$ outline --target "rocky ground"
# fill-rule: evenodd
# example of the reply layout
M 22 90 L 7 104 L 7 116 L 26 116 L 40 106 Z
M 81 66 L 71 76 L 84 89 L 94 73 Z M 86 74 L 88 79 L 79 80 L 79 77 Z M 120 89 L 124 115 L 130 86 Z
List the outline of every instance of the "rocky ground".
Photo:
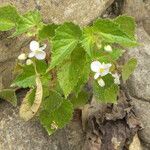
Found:
M 150 112 L 150 80 L 149 78 L 150 68 L 150 0 L 115 0 L 79 0 L 42 0 L 44 1 L 36 0 L 24 0 L 20 1 L 12 0 L 0 0 L 0 5 L 3 5 L 7 3 L 11 3 L 16 5 L 18 9 L 22 12 L 32 9 L 37 8 L 40 10 L 44 17 L 45 22 L 52 22 L 59 23 L 65 20 L 73 21 L 81 25 L 85 25 L 89 23 L 98 17 L 114 17 L 122 13 L 126 13 L 136 18 L 137 24 L 137 29 L 136 33 L 138 40 L 141 44 L 139 47 L 132 49 L 125 54 L 124 59 L 128 59 L 130 57 L 136 57 L 138 61 L 138 65 L 134 73 L 128 82 L 126 86 L 135 108 L 138 116 L 143 124 L 144 128 L 138 134 L 143 146 L 143 150 L 147 150 L 150 149 L 150 120 L 149 116 Z M 18 115 L 18 109 L 5 102 L 0 102 L 0 150 L 61 150 L 78 150 L 82 149 L 82 143 L 84 143 L 85 135 L 81 127 L 80 119 L 73 120 L 66 128 L 58 131 L 54 136 L 48 137 L 46 133 L 40 125 L 37 120 L 32 120 L 26 123 L 21 120 Z M 15 38 L 11 39 L 7 39 L 10 33 L 0 33 L 0 89 L 5 88 L 9 86 L 13 77 L 12 70 L 15 60 L 21 50 L 25 49 L 28 42 L 28 40 L 24 37 Z M 22 99 L 23 93 L 19 94 L 20 99 Z M 97 150 L 96 148 L 90 150 Z

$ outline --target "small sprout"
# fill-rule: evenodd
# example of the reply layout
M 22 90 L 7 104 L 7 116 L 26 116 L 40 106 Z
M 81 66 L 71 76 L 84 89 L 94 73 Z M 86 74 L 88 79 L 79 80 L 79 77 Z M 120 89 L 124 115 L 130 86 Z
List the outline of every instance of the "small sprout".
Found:
M 41 60 L 45 59 L 46 55 L 46 52 L 43 50 L 46 48 L 46 44 L 42 46 L 40 46 L 40 44 L 36 41 L 31 41 L 30 44 L 30 49 L 31 51 L 28 56 L 30 58 L 34 57 L 39 60 Z
M 105 85 L 105 83 L 103 79 L 99 79 L 98 82 L 98 84 L 102 87 L 106 86 Z
M 109 63 L 105 64 L 104 62 L 102 63 L 99 62 L 99 61 L 95 61 L 91 63 L 91 69 L 94 73 L 95 71 L 94 79 L 100 78 L 98 77 L 100 76 L 104 76 L 108 74 L 111 66 L 113 65 Z
M 105 47 L 104 45 L 104 50 L 107 52 L 112 52 L 112 47 L 110 45 L 106 45 Z
M 33 63 L 31 59 L 27 59 L 26 61 L 26 65 L 31 65 Z
M 20 60 L 26 60 L 27 58 L 26 54 L 24 53 L 23 53 L 19 55 L 18 58 Z
M 120 75 L 117 74 L 119 73 L 115 73 L 111 75 L 114 77 L 114 83 L 119 85 L 120 83 Z

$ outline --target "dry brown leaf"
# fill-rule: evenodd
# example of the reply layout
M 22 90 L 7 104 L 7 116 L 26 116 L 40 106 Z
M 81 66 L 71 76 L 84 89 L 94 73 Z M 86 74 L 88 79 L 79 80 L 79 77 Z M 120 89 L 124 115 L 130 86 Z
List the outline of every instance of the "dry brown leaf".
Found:
M 129 150 L 142 150 L 141 144 L 137 134 L 135 134 L 135 137 L 134 135 L 133 140 L 129 147 Z
M 35 98 L 34 102 L 32 106 L 30 106 L 28 99 L 32 91 L 29 91 L 23 101 L 21 105 L 19 113 L 21 118 L 22 118 L 26 121 L 30 120 L 36 113 L 38 110 L 42 101 L 43 94 L 43 90 L 41 81 L 38 75 L 36 78 L 36 89 Z

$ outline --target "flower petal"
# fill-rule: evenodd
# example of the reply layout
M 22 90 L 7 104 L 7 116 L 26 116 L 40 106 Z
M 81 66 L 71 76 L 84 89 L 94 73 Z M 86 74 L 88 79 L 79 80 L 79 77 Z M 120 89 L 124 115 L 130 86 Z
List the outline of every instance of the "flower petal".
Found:
M 114 83 L 116 84 L 120 84 L 120 75 L 119 75 L 116 73 L 112 74 L 112 75 L 114 78 Z
M 36 51 L 35 56 L 38 60 L 42 60 L 45 59 L 46 55 L 46 52 L 41 50 L 37 50 L 39 51 Z
M 100 73 L 96 73 L 94 76 L 94 79 L 97 79 L 100 75 Z
M 30 58 L 34 57 L 35 56 L 35 52 L 30 52 L 28 56 Z
M 108 69 L 106 68 L 103 73 L 102 71 L 100 74 L 100 76 L 104 76 L 108 74 L 109 72 L 109 67 Z
M 23 53 L 19 55 L 18 58 L 20 60 L 25 60 L 27 57 L 25 53 Z
M 33 51 L 34 51 L 38 50 L 40 46 L 38 42 L 36 41 L 31 41 L 30 44 L 30 50 Z
M 109 63 L 107 64 L 106 65 L 105 63 L 104 68 L 109 68 L 113 65 Z
M 43 50 L 48 46 L 45 44 L 38 49 Z
M 101 63 L 99 61 L 95 61 L 91 63 L 91 70 L 94 72 L 99 72 L 99 67 L 100 69 Z

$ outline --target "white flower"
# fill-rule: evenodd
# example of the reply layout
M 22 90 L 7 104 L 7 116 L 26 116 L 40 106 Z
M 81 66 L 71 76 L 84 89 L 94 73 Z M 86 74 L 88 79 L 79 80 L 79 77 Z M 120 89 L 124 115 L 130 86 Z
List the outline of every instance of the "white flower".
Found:
M 121 76 L 116 73 L 115 73 L 111 75 L 114 77 L 114 83 L 116 84 L 120 84 L 120 78 L 119 80 L 120 77 Z
M 105 83 L 103 79 L 99 79 L 98 82 L 98 84 L 102 87 L 106 86 L 105 85 Z
M 41 47 L 40 48 L 40 44 L 36 41 L 31 41 L 30 44 L 30 49 L 31 51 L 28 56 L 30 58 L 35 57 L 39 60 L 41 60 L 45 59 L 46 55 L 46 52 L 44 50 L 46 47 L 46 45 L 45 45 Z
M 108 52 L 112 52 L 112 47 L 110 45 L 106 45 L 105 47 L 104 45 L 104 50 Z
M 109 72 L 109 70 L 112 65 L 109 63 L 108 64 L 102 63 L 102 65 L 99 61 L 95 61 L 91 63 L 91 69 L 94 73 L 95 71 L 94 79 L 96 79 L 100 76 L 104 76 L 108 74 Z
M 25 53 L 23 53 L 19 55 L 18 58 L 20 60 L 25 60 L 27 57 Z
M 26 61 L 26 65 L 31 65 L 33 63 L 31 59 L 27 59 Z

